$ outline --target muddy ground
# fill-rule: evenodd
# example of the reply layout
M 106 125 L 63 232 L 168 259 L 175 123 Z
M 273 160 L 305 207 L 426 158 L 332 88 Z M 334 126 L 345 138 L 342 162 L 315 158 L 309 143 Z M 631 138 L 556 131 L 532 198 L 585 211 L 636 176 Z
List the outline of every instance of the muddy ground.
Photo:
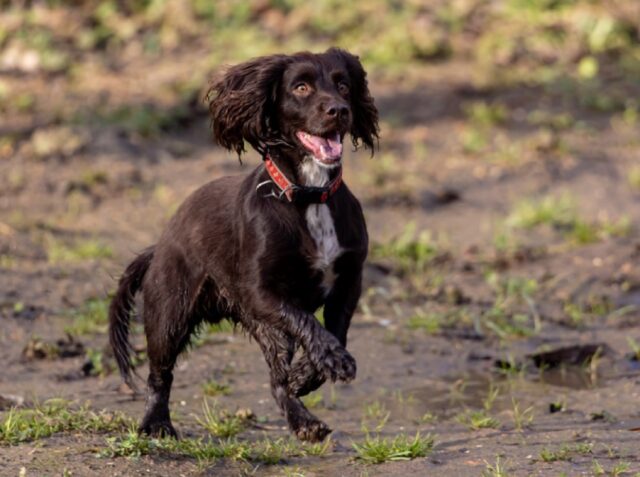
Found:
M 349 334 L 349 349 L 358 361 L 358 378 L 351 384 L 324 385 L 312 409 L 334 429 L 328 451 L 322 456 L 283 456 L 278 463 L 224 459 L 208 462 L 157 451 L 135 458 L 99 456 L 111 434 L 74 431 L 0 447 L 0 475 L 159 475 L 303 475 L 307 476 L 422 475 L 633 475 L 639 472 L 640 379 L 635 343 L 640 341 L 640 134 L 631 109 L 590 110 L 567 91 L 536 86 L 480 87 L 470 81 L 467 63 L 452 61 L 423 66 L 393 78 L 373 74 L 370 84 L 382 117 L 380 149 L 372 159 L 365 151 L 346 153 L 344 178 L 363 204 L 373 245 L 365 276 L 365 291 Z M 63 357 L 68 331 L 91 302 L 101 309 L 119 274 L 136 252 L 155 241 L 175 207 L 200 184 L 226 174 L 243 174 L 260 164 L 252 151 L 240 166 L 236 158 L 213 145 L 201 101 L 184 101 L 178 120 L 153 124 L 62 119 L 67 108 L 83 108 L 90 112 L 105 104 L 141 108 L 148 104 L 175 115 L 174 107 L 149 93 L 189 79 L 189 69 L 205 52 L 194 49 L 149 60 L 122 58 L 115 67 L 89 63 L 72 81 L 57 74 L 9 72 L 2 77 L 14 95 L 31 92 L 37 106 L 0 117 L 0 132 L 11 138 L 0 146 L 0 394 L 0 423 L 6 422 L 10 407 L 59 397 L 140 419 L 145 399 L 126 393 L 111 365 L 103 326 L 72 330 L 73 340 L 83 346 L 72 357 Z M 182 437 L 207 436 L 194 417 L 202 415 L 203 384 L 212 379 L 227 386 L 227 394 L 207 399 L 230 412 L 249 407 L 258 419 L 238 436 L 239 440 L 275 439 L 289 435 L 268 390 L 267 370 L 257 346 L 240 333 L 212 332 L 179 361 L 172 396 L 173 419 Z M 432 434 L 436 443 L 428 456 L 374 465 L 360 462 L 352 445 L 365 439 L 365 426 L 371 435 Z M 531 354 L 573 346 L 578 348 L 538 368 Z M 468 421 L 472 410 L 496 420 L 474 431 Z M 144 342 L 139 332 L 134 339 L 143 350 Z M 192 94 L 201 100 L 202 88 Z

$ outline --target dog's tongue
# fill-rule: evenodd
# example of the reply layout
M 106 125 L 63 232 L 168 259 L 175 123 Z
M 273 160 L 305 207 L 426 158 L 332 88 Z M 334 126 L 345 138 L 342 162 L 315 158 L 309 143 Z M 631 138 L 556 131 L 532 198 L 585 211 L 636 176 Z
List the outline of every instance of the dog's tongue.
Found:
M 340 159 L 342 154 L 342 144 L 340 139 L 340 135 L 337 131 L 334 136 L 329 138 L 326 138 L 315 136 L 305 132 L 300 131 L 296 134 L 300 140 L 307 149 L 318 159 L 325 162 L 334 162 Z

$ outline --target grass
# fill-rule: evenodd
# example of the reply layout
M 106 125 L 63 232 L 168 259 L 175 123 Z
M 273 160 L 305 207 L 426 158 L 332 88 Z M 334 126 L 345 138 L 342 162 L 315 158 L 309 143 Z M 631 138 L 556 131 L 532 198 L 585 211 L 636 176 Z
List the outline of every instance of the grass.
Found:
M 105 360 L 103 352 L 99 349 L 89 348 L 86 351 L 86 359 L 90 364 L 89 370 L 88 372 L 90 376 L 102 376 L 106 374 L 108 369 L 105 365 Z
M 633 166 L 629 171 L 627 176 L 629 185 L 636 191 L 640 191 L 640 166 Z
M 107 447 L 100 452 L 101 457 L 131 457 L 135 458 L 150 454 L 154 449 L 158 449 L 163 447 L 159 440 L 151 439 L 144 434 L 139 434 L 135 428 L 131 428 L 125 436 L 121 437 L 110 437 L 106 439 Z
M 491 381 L 487 392 L 487 396 L 482 400 L 483 407 L 486 412 L 490 412 L 492 408 L 500 394 L 500 388 L 495 385 L 493 381 Z
M 222 439 L 211 439 L 184 437 L 179 440 L 169 438 L 157 439 L 138 434 L 135 430 L 131 429 L 120 436 L 113 436 L 106 439 L 106 446 L 98 453 L 102 457 L 112 458 L 117 457 L 137 458 L 145 455 L 164 454 L 193 458 L 202 463 L 210 463 L 219 459 L 228 459 L 236 461 L 248 461 L 265 465 L 275 465 L 291 457 L 321 456 L 326 454 L 332 448 L 332 441 L 328 439 L 322 443 L 301 443 L 290 438 L 268 439 L 263 439 L 253 442 L 238 440 L 234 438 Z
M 380 432 L 384 428 L 390 417 L 390 412 L 382 402 L 377 400 L 365 406 L 362 423 L 362 428 L 364 432 L 368 432 L 369 426 L 373 424 L 373 427 L 376 432 Z
M 492 104 L 482 101 L 468 103 L 463 109 L 468 120 L 467 126 L 462 133 L 461 138 L 462 147 L 465 153 L 474 155 L 483 152 L 489 145 L 491 141 L 490 137 L 494 127 L 503 124 L 506 120 L 508 115 L 505 107 L 500 104 Z
M 517 203 L 507 219 L 507 224 L 514 227 L 521 228 L 530 229 L 540 225 L 549 225 L 555 227 L 560 227 L 569 226 L 575 222 L 576 218 L 576 214 L 573 201 L 567 194 L 559 197 L 550 195 L 537 200 L 531 199 L 527 200 L 523 200 Z
M 189 111 L 185 102 L 178 102 L 176 106 L 166 109 L 161 109 L 152 105 L 138 105 L 134 106 L 128 105 L 121 106 L 109 111 L 104 112 L 100 112 L 96 119 L 103 124 L 114 126 L 128 132 L 144 137 L 149 137 L 156 136 L 165 130 L 170 129 L 189 119 L 193 112 Z
M 443 312 L 434 311 L 430 312 L 426 312 L 418 308 L 415 314 L 411 316 L 407 319 L 406 326 L 411 330 L 422 330 L 429 334 L 436 334 L 440 332 L 444 329 L 451 328 L 470 322 L 470 318 L 466 310 L 462 308 L 457 307 Z
M 114 256 L 113 251 L 110 247 L 95 239 L 88 239 L 78 240 L 70 244 L 64 243 L 51 237 L 45 242 L 48 259 L 51 264 L 72 263 L 90 260 L 110 259 Z
M 488 413 L 484 410 L 468 410 L 456 416 L 456 420 L 460 423 L 467 426 L 472 430 L 477 430 L 489 428 L 497 428 L 500 426 L 500 422 L 496 419 L 488 415 Z
M 462 132 L 461 140 L 463 151 L 468 154 L 473 155 L 483 152 L 489 146 L 489 137 L 487 132 L 483 129 L 471 125 Z
M 624 237 L 628 236 L 631 230 L 631 223 L 629 217 L 623 217 L 615 221 L 604 220 L 596 223 L 591 223 L 576 219 L 565 236 L 570 242 L 580 245 L 593 243 L 613 237 Z
M 495 295 L 494 301 L 491 307 L 483 311 L 481 318 L 482 325 L 501 339 L 505 339 L 513 337 L 525 337 L 538 334 L 543 326 L 534 299 L 535 294 L 538 289 L 538 283 L 533 279 L 518 277 L 504 277 L 494 272 L 489 272 L 486 276 L 487 283 L 493 288 Z
M 580 1 L 553 1 L 501 0 L 498 8 L 483 8 L 476 4 L 444 2 L 427 9 L 419 2 L 396 3 L 391 0 L 376 0 L 372 2 L 353 2 L 341 8 L 336 16 L 334 2 L 324 1 L 310 5 L 299 0 L 289 0 L 269 3 L 263 11 L 255 12 L 247 2 L 214 3 L 192 0 L 179 3 L 171 0 L 161 3 L 139 2 L 126 6 L 110 2 L 101 2 L 87 12 L 77 27 L 76 40 L 71 43 L 25 14 L 0 34 L 10 44 L 17 42 L 22 48 L 37 51 L 43 70 L 63 73 L 73 70 L 71 61 L 81 53 L 93 51 L 115 56 L 134 45 L 145 56 L 155 58 L 197 37 L 218 47 L 202 62 L 209 65 L 230 62 L 263 54 L 312 48 L 320 50 L 330 45 L 350 46 L 371 68 L 395 72 L 412 65 L 458 56 L 468 58 L 476 82 L 488 76 L 501 83 L 520 81 L 526 84 L 558 82 L 562 79 L 597 85 L 601 72 L 615 66 L 628 76 L 637 70 L 637 47 L 633 33 L 633 14 L 624 8 L 608 9 L 604 0 L 593 0 L 587 9 Z M 268 18 L 281 18 L 282 28 L 275 32 Z M 469 28 L 474 28 L 474 40 L 471 44 L 467 38 Z M 176 4 L 181 6 L 181 15 L 175 15 Z M 288 35 L 278 34 L 283 27 Z
M 0 269 L 12 269 L 15 267 L 16 263 L 16 259 L 10 255 L 6 254 L 0 254 Z
M 443 314 L 431 312 L 433 313 L 419 313 L 412 316 L 407 320 L 407 328 L 414 330 L 419 329 L 423 330 L 429 334 L 436 334 L 441 330 L 443 319 Z
M 226 318 L 217 323 L 207 323 L 200 326 L 191 341 L 191 348 L 197 348 L 203 346 L 217 334 L 226 334 L 234 332 L 234 324 Z
M 562 232 L 566 240 L 577 245 L 583 245 L 593 243 L 613 237 L 627 237 L 631 231 L 632 225 L 629 217 L 622 217 L 616 220 L 604 219 L 596 221 L 586 221 L 578 215 L 573 199 L 567 195 L 557 196 L 549 195 L 538 199 L 527 199 L 517 203 L 506 220 L 507 225 L 516 228 L 530 229 L 540 226 L 545 225 Z
M 485 461 L 486 466 L 482 473 L 482 477 L 508 477 L 508 474 L 499 456 L 496 459 L 495 464 L 491 464 Z
M 629 470 L 630 466 L 630 464 L 626 462 L 617 462 L 612 468 L 610 472 L 611 477 L 617 477 L 625 473 Z
M 218 410 L 216 405 L 210 407 L 208 402 L 205 398 L 202 408 L 203 414 L 202 418 L 196 417 L 198 424 L 214 436 L 225 438 L 233 437 L 244 431 L 248 423 L 248 418 L 238 413 L 234 416 L 225 410 Z
M 488 128 L 505 123 L 508 117 L 508 112 L 505 106 L 501 104 L 495 103 L 490 104 L 483 101 L 477 101 L 466 105 L 464 108 L 465 115 L 470 122 L 478 126 Z
M 423 425 L 432 424 L 438 421 L 438 416 L 430 412 L 427 412 L 423 414 L 423 415 L 416 419 L 416 423 L 420 425 Z
M 632 337 L 628 336 L 627 338 L 627 342 L 629 346 L 631 349 L 632 355 L 634 360 L 640 361 L 640 344 Z
M 617 477 L 621 475 L 626 473 L 630 468 L 630 464 L 626 462 L 618 462 L 613 466 L 608 474 L 611 477 Z M 591 471 L 594 476 L 603 476 L 607 474 L 607 472 L 601 464 L 597 460 L 593 460 L 591 468 Z M 633 475 L 637 476 L 638 472 Z
M 227 384 L 221 383 L 217 381 L 213 380 L 209 380 L 202 385 L 204 395 L 212 397 L 214 396 L 227 395 L 231 392 L 231 387 Z
M 432 451 L 435 441 L 431 435 L 421 436 L 419 432 L 413 437 L 408 436 L 405 434 L 401 434 L 391 439 L 382 437 L 378 435 L 374 437 L 367 434 L 363 443 L 351 443 L 356 453 L 356 459 L 365 463 L 372 464 L 379 464 L 391 461 L 404 461 L 426 456 Z
M 81 173 L 76 179 L 69 182 L 64 190 L 68 193 L 75 191 L 84 191 L 88 192 L 93 190 L 100 186 L 109 183 L 109 176 L 105 171 L 101 170 L 88 169 Z
M 548 463 L 550 462 L 563 461 L 571 461 L 576 455 L 588 455 L 593 453 L 593 443 L 577 443 L 573 445 L 564 444 L 557 449 L 543 448 L 539 455 L 541 460 Z
M 282 462 L 288 453 L 289 447 L 288 445 L 290 441 L 283 439 L 271 440 L 265 439 L 254 445 L 253 450 L 254 448 L 253 458 L 258 461 L 266 465 L 274 465 Z
M 324 400 L 322 392 L 317 391 L 309 394 L 301 398 L 302 401 L 307 408 L 310 409 L 318 408 L 322 406 L 324 402 Z
M 71 313 L 72 323 L 65 327 L 65 332 L 73 336 L 79 336 L 93 334 L 102 334 L 107 332 L 108 328 L 108 312 L 111 299 L 109 296 L 104 298 L 92 298 L 88 300 L 80 307 Z
M 515 429 L 518 431 L 522 431 L 524 427 L 530 426 L 533 421 L 534 417 L 533 411 L 533 407 L 528 407 L 524 409 L 521 408 L 521 404 L 512 396 L 512 413 L 514 424 Z
M 409 224 L 400 235 L 384 244 L 374 243 L 371 248 L 371 255 L 372 259 L 390 259 L 401 273 L 421 273 L 425 271 L 428 264 L 440 254 L 439 248 L 428 231 L 422 231 L 417 234 L 415 224 Z
M 181 455 L 203 461 L 211 461 L 224 458 L 236 460 L 248 460 L 270 465 L 280 462 L 286 457 L 301 456 L 318 456 L 326 454 L 332 447 L 331 439 L 316 444 L 300 443 L 292 439 L 261 440 L 254 442 L 239 441 L 233 438 L 214 440 L 187 437 L 177 440 L 169 438 L 157 439 L 138 434 L 133 421 L 122 413 L 92 410 L 88 404 L 81 405 L 61 399 L 52 399 L 31 408 L 23 409 L 13 408 L 3 414 L 0 423 L 0 445 L 16 445 L 49 437 L 55 434 L 67 432 L 100 433 L 122 433 L 106 438 L 106 446 L 98 454 L 103 457 L 126 457 L 133 458 L 161 452 Z
M 75 431 L 90 432 L 110 432 L 124 430 L 132 425 L 132 421 L 121 413 L 111 413 L 104 411 L 95 411 L 90 409 L 88 405 L 78 406 L 68 401 L 60 399 L 51 399 L 30 409 L 11 409 L 3 415 L 3 419 L 0 423 L 0 444 L 5 444 L 13 445 L 25 442 L 35 441 L 58 433 Z

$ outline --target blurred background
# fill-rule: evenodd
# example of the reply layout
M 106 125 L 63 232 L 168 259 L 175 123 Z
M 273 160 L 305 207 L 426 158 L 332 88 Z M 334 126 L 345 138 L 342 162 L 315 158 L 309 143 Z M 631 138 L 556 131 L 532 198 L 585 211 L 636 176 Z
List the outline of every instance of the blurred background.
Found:
M 122 398 L 105 339 L 108 296 L 125 264 L 141 249 L 154 242 L 183 198 L 206 181 L 225 175 L 248 172 L 261 161 L 253 150 L 242 161 L 213 145 L 204 97 L 210 78 L 222 68 L 260 55 L 341 47 L 361 56 L 381 117 L 380 148 L 372 159 L 366 151 L 345 152 L 345 180 L 363 203 L 372 241 L 363 297 L 352 329 L 352 351 L 361 363 L 358 382 L 340 392 L 338 409 L 320 406 L 328 421 L 339 422 L 359 436 L 363 403 L 376 402 L 393 411 L 385 429 L 397 430 L 425 426 L 461 439 L 469 437 L 459 416 L 482 401 L 480 395 L 496 387 L 495 367 L 520 370 L 522 384 L 502 393 L 505 408 L 487 409 L 504 429 L 514 429 L 512 398 L 520 398 L 544 420 L 550 394 L 577 412 L 547 442 L 564 443 L 570 429 L 589 421 L 592 410 L 613 409 L 623 417 L 636 417 L 640 294 L 640 3 L 636 0 L 373 0 L 356 2 L 283 0 L 0 1 L 0 357 L 4 365 L 0 375 L 1 410 L 39 398 L 85 399 L 139 416 L 142 404 Z M 281 424 L 268 395 L 266 371 L 248 364 L 260 359 L 256 346 L 224 329 L 204 330 L 198 351 L 184 361 L 191 371 L 178 376 L 177 398 L 199 410 L 205 382 L 219 381 L 230 388 L 219 400 L 231 408 L 245 401 L 257 414 Z M 570 347 L 565 359 L 579 370 L 544 381 L 530 354 Z M 501 437 L 489 436 L 477 460 L 494 462 Z M 416 398 L 413 409 L 402 408 L 386 389 L 401 389 Z M 228 361 L 256 376 L 249 381 L 222 373 Z M 472 391 L 454 404 L 448 390 L 462 379 Z M 606 361 L 608 373 L 581 366 L 595 356 Z M 459 463 L 446 452 L 438 458 L 457 472 Z M 618 446 L 608 427 L 599 430 L 609 446 Z M 437 402 L 425 395 L 426 386 L 442 390 Z M 81 476 L 87 458 L 72 454 Z M 144 340 L 136 327 L 141 364 L 144 360 Z M 8 458 L 12 466 L 24 463 L 18 450 Z M 441 421 L 415 419 L 430 411 Z M 338 453 L 329 466 L 353 457 Z M 526 458 L 511 460 L 516 471 Z M 256 392 L 266 400 L 256 407 Z M 29 465 L 40 465 L 36 453 Z

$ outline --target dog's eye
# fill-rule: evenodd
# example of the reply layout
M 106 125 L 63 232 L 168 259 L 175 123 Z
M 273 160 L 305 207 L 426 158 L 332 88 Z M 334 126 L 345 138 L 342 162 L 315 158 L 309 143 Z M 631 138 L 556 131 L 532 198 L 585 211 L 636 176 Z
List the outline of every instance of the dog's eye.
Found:
M 343 82 L 339 82 L 337 86 L 338 88 L 339 93 L 344 95 L 349 93 L 349 86 L 345 83 Z
M 299 83 L 294 86 L 294 91 L 297 93 L 302 94 L 306 94 L 308 93 L 310 89 L 308 84 L 306 83 Z

